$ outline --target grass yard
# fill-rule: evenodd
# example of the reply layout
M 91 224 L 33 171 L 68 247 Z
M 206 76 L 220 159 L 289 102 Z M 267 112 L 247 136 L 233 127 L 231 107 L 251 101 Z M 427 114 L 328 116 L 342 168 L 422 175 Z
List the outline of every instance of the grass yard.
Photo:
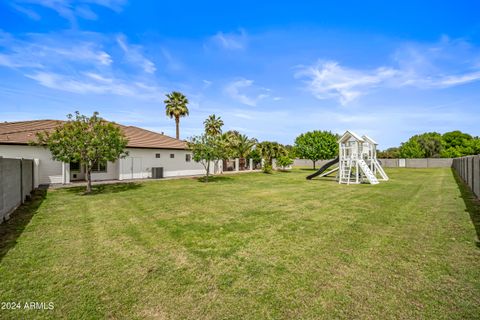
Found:
M 101 186 L 94 195 L 82 196 L 78 188 L 49 190 L 44 198 L 37 196 L 34 202 L 18 211 L 18 215 L 0 228 L 0 302 L 54 302 L 54 310 L 0 310 L 0 319 L 42 318 L 96 319 L 101 318 L 126 319 L 316 319 L 320 318 L 369 319 L 480 319 L 480 249 L 474 240 L 480 232 L 480 209 L 449 169 L 393 169 L 388 171 L 391 181 L 377 185 L 339 185 L 331 180 L 304 180 L 311 171 L 300 170 L 269 175 L 258 173 L 224 176 L 206 184 L 194 179 L 175 180 Z

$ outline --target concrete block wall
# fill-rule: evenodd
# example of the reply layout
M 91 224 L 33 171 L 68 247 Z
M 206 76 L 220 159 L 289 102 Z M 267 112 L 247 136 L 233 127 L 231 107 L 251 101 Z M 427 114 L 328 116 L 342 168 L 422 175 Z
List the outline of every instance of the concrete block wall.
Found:
M 447 168 L 452 167 L 453 158 L 425 158 L 423 159 L 404 159 L 406 168 Z M 390 168 L 394 168 L 399 167 L 400 159 L 378 159 L 381 163 L 382 167 Z M 295 167 L 313 167 L 313 161 L 306 159 L 295 159 L 293 165 Z M 320 160 L 316 162 L 316 168 L 319 168 L 330 160 Z
M 453 163 L 452 166 L 459 176 L 465 182 L 478 198 L 480 198 L 480 154 L 475 156 L 469 156 L 458 158 L 453 159 Z
M 391 168 L 394 167 L 398 167 L 401 160 L 405 160 L 405 167 L 408 168 L 447 168 L 452 166 L 453 158 L 422 158 L 420 159 L 379 159 L 383 167 Z
M 378 159 L 381 163 L 382 167 L 392 168 L 399 167 L 399 159 Z
M 302 167 L 313 168 L 313 161 L 306 159 L 295 159 L 293 164 L 291 165 L 294 167 Z M 318 169 L 325 164 L 332 160 L 319 160 L 315 162 L 315 168 Z
M 8 219 L 10 215 L 19 205 L 23 203 L 29 194 L 33 191 L 34 187 L 33 176 L 34 172 L 33 167 L 33 160 L 0 158 L 0 223 Z

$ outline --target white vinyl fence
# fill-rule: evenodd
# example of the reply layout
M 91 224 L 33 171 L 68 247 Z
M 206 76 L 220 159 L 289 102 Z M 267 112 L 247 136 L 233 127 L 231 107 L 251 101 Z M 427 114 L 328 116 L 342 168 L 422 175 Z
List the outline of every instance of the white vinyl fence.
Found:
M 459 176 L 465 182 L 478 198 L 480 198 L 480 154 L 475 156 L 467 156 L 459 158 L 454 158 L 452 166 Z
M 29 197 L 34 188 L 34 164 L 33 160 L 21 159 L 9 159 L 0 157 L 0 223 L 8 219 L 12 212 Z

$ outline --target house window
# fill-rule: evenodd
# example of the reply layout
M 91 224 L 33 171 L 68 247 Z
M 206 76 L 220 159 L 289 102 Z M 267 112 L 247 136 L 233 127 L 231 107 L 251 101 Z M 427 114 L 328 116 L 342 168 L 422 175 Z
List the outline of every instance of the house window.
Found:
M 156 153 L 155 156 L 156 158 L 160 158 L 160 153 Z
M 170 158 L 174 158 L 175 156 L 175 154 L 170 154 Z
M 80 163 L 76 162 L 71 162 L 70 165 L 70 170 L 75 172 L 80 171 Z
M 186 154 L 185 156 L 185 160 L 186 162 L 190 162 L 191 160 L 191 154 Z
M 107 172 L 107 163 L 105 162 L 100 162 L 98 163 L 94 163 L 92 167 L 92 172 Z

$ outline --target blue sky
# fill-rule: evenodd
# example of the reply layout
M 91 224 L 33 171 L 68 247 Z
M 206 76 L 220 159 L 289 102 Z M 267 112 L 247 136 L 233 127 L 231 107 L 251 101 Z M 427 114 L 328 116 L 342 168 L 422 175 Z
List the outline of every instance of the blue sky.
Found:
M 330 130 L 341 133 L 347 128 L 378 139 L 381 148 L 397 145 L 414 134 L 429 131 L 445 132 L 456 129 L 480 136 L 480 5 L 473 1 L 327 1 L 272 2 L 267 1 L 215 2 L 200 1 L 48 0 L 0 1 L 0 121 L 40 119 L 60 119 L 77 110 L 85 114 L 97 111 L 107 119 L 174 135 L 174 121 L 165 117 L 163 102 L 165 93 L 175 90 L 183 91 L 190 100 L 190 116 L 181 120 L 182 139 L 202 132 L 202 121 L 213 112 L 225 121 L 225 130 L 234 129 L 263 140 L 274 140 L 291 145 L 297 135 L 308 130 Z

